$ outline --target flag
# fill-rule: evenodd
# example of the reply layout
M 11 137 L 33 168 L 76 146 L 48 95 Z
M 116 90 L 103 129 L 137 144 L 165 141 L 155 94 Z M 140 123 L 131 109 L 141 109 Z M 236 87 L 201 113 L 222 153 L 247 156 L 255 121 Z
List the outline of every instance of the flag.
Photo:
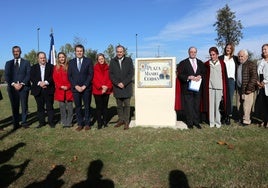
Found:
M 50 44 L 49 59 L 48 62 L 53 65 L 56 65 L 56 57 L 55 52 L 54 41 L 54 37 L 52 32 L 50 35 L 51 39 Z

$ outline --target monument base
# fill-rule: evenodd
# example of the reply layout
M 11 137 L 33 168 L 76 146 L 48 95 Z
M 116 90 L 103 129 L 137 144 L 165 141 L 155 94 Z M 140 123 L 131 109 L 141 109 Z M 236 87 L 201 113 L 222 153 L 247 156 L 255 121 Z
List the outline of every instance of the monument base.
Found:
M 176 125 L 172 126 L 168 125 L 170 126 L 166 126 L 166 127 L 174 129 L 178 129 L 182 130 L 184 129 L 188 129 L 187 125 L 182 121 L 176 121 Z M 136 125 L 136 121 L 135 120 L 131 120 L 130 125 L 129 124 L 130 128 L 133 127 L 139 127 L 139 126 L 140 125 Z M 149 125 L 145 126 L 147 125 L 144 125 L 140 126 L 141 127 L 146 127 L 159 128 L 163 128 L 163 126 L 153 126 Z

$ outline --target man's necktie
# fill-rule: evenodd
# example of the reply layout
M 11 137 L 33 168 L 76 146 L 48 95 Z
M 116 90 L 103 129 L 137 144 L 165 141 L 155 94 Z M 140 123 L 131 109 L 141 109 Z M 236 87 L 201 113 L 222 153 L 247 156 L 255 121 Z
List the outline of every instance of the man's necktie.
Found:
M 15 69 L 18 70 L 19 66 L 18 59 L 15 59 Z
M 194 59 L 192 59 L 192 66 L 195 73 L 196 73 L 197 67 L 196 62 L 195 64 Z
M 82 62 L 80 58 L 78 60 L 78 68 L 79 72 L 80 72 L 82 64 Z

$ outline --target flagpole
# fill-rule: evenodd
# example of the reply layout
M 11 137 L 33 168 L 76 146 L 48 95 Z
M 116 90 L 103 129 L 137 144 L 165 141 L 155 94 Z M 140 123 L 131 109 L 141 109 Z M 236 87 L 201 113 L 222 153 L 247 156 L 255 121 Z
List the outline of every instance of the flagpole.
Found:
M 136 34 L 136 58 L 138 58 L 138 45 L 137 40 L 138 34 Z

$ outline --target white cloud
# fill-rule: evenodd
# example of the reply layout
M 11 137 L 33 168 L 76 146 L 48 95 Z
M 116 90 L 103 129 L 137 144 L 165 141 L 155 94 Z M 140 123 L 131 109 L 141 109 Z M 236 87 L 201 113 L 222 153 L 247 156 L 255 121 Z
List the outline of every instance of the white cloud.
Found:
M 199 58 L 205 61 L 208 57 L 208 50 L 211 46 L 215 46 L 215 42 L 216 34 L 215 29 L 213 26 L 216 20 L 216 11 L 225 6 L 226 2 L 220 1 L 215 1 L 207 0 L 194 5 L 195 9 L 190 12 L 179 20 L 175 22 L 169 23 L 159 31 L 157 35 L 145 38 L 140 55 L 149 56 L 154 56 L 156 53 L 157 46 L 160 45 L 161 53 L 159 54 L 176 55 L 180 59 L 187 56 L 187 51 L 188 47 L 194 44 L 198 49 Z M 236 48 L 239 49 L 246 48 L 256 55 L 260 55 L 260 49 L 262 44 L 268 42 L 268 35 L 266 35 L 268 28 L 267 9 L 268 11 L 268 1 L 266 0 L 251 1 L 247 0 L 239 0 L 233 1 L 229 0 L 228 5 L 235 14 L 237 20 L 241 20 L 242 24 L 245 28 L 242 32 L 243 32 L 245 38 L 240 41 L 240 45 Z M 254 33 L 259 33 L 258 36 L 254 36 Z M 157 41 L 157 44 L 154 42 Z

